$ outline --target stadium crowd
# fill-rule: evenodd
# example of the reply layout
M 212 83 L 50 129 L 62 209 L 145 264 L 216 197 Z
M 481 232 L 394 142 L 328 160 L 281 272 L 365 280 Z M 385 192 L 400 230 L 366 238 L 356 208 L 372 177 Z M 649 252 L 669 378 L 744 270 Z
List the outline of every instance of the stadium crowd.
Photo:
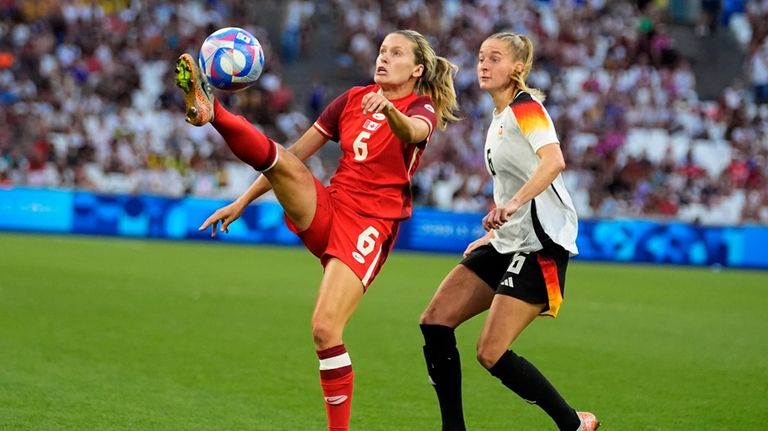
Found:
M 747 51 L 753 89 L 737 83 L 724 90 L 719 100 L 701 101 L 696 92 L 696 80 L 688 61 L 679 54 L 667 29 L 666 9 L 648 1 L 641 10 L 632 2 L 583 1 L 510 2 L 492 1 L 464 2 L 399 1 L 396 8 L 383 8 L 375 1 L 335 0 L 338 7 L 346 11 L 346 33 L 351 55 L 361 65 L 376 52 L 371 40 L 393 28 L 416 27 L 435 37 L 436 50 L 461 66 L 457 84 L 465 122 L 453 126 L 434 139 L 417 176 L 420 202 L 448 209 L 481 210 L 487 204 L 488 184 L 484 175 L 482 152 L 484 118 L 493 110 L 488 100 L 481 97 L 474 78 L 477 46 L 489 33 L 507 28 L 533 36 L 538 56 L 529 82 L 549 95 L 546 103 L 562 142 L 568 165 L 566 177 L 581 217 L 652 216 L 710 223 L 768 222 L 768 183 L 766 177 L 768 150 L 768 107 L 764 96 L 768 40 L 765 36 L 767 2 L 750 2 L 748 9 L 754 32 Z
M 232 16 L 247 22 L 256 11 L 235 0 L 204 2 L 159 1 L 146 3 L 124 0 L 99 1 L 53 0 L 36 2 L 0 1 L 0 184 L 87 189 L 107 193 L 147 193 L 170 196 L 188 195 L 226 197 L 238 195 L 255 175 L 235 160 L 211 128 L 193 128 L 184 123 L 178 92 L 173 86 L 173 65 L 180 52 L 196 52 L 205 36 L 233 21 Z M 263 29 L 256 27 L 251 29 L 261 42 L 269 60 L 257 88 L 226 102 L 237 103 L 242 111 L 272 135 L 285 136 L 280 130 L 298 121 L 308 122 L 302 112 L 292 110 L 292 91 L 282 82 L 280 56 L 273 53 Z
M 456 82 L 464 121 L 435 134 L 415 179 L 416 203 L 460 211 L 482 211 L 489 205 L 490 183 L 483 164 L 484 125 L 493 105 L 476 87 L 475 68 L 477 47 L 486 36 L 503 28 L 528 34 L 535 42 L 537 57 L 529 83 L 547 93 L 546 105 L 556 125 L 568 164 L 566 178 L 581 217 L 638 217 L 671 218 L 710 224 L 768 223 L 768 0 L 747 1 L 740 16 L 750 29 L 744 40 L 744 73 L 715 100 L 700 100 L 691 64 L 678 51 L 668 29 L 669 18 L 663 2 L 610 2 L 606 0 L 562 0 L 509 2 L 498 0 L 459 1 L 398 0 L 385 7 L 375 0 L 331 0 L 342 20 L 340 65 L 351 65 L 360 80 L 371 76 L 370 66 L 380 39 L 394 28 L 414 28 L 431 37 L 437 52 L 461 66 Z M 238 195 L 255 175 L 234 159 L 210 127 L 195 128 L 185 125 L 170 72 L 179 51 L 196 52 L 204 36 L 254 11 L 233 0 L 197 2 L 158 1 L 139 6 L 140 2 L 124 0 L 82 2 L 76 0 L 29 2 L 0 0 L 0 184 L 81 188 L 105 192 L 226 197 Z M 272 49 L 262 28 L 250 28 L 263 44 L 269 62 L 257 87 L 235 96 L 220 95 L 271 135 L 289 141 L 309 125 L 316 113 L 295 108 L 293 92 L 283 83 L 279 52 L 289 62 L 300 61 L 314 9 L 308 2 L 292 2 L 281 49 Z M 328 162 L 311 160 L 318 177 L 328 176 Z

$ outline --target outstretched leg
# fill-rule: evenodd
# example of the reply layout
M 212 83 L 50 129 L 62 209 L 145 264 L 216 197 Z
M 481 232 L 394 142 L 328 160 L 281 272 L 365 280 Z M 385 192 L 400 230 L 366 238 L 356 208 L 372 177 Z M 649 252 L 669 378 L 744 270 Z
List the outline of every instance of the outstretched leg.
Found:
M 300 230 L 309 226 L 315 214 L 317 199 L 313 176 L 303 162 L 268 138 L 242 116 L 237 116 L 229 112 L 214 98 L 212 90 L 205 77 L 190 54 L 184 54 L 177 60 L 176 75 L 176 84 L 183 91 L 186 109 L 186 119 L 190 124 L 201 126 L 210 122 L 222 136 L 233 153 L 241 160 L 264 174 L 270 182 L 275 194 L 288 216 Z
M 463 265 L 457 265 L 444 279 L 420 320 L 420 325 L 425 341 L 424 354 L 430 379 L 437 395 L 441 413 L 443 431 L 462 431 L 466 429 L 464 421 L 461 388 L 461 370 L 459 353 L 454 332 L 455 327 L 488 308 L 495 292 L 473 272 Z
M 216 103 L 215 110 L 218 117 L 212 124 L 224 138 L 230 148 L 236 156 L 258 170 L 262 167 L 262 174 L 269 180 L 273 191 L 288 217 L 300 231 L 310 226 L 315 214 L 317 203 L 317 196 L 313 175 L 302 161 L 292 154 L 266 137 L 242 117 L 233 115 L 224 109 L 220 104 Z

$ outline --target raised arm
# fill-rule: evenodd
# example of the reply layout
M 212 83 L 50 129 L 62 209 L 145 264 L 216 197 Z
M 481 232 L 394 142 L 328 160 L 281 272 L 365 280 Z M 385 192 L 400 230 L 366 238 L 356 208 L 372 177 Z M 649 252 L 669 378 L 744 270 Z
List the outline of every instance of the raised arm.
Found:
M 431 131 L 430 126 L 426 119 L 416 116 L 409 116 L 395 108 L 395 106 L 380 92 L 372 92 L 365 95 L 362 100 L 362 106 L 364 115 L 370 112 L 379 112 L 385 115 L 390 128 L 397 137 L 407 143 L 416 144 L 422 142 L 427 139 Z
M 422 142 L 428 137 L 430 130 L 428 123 L 424 120 L 418 117 L 410 117 L 396 109 L 391 102 L 382 112 L 385 116 L 393 133 L 399 138 L 408 143 L 414 144 Z

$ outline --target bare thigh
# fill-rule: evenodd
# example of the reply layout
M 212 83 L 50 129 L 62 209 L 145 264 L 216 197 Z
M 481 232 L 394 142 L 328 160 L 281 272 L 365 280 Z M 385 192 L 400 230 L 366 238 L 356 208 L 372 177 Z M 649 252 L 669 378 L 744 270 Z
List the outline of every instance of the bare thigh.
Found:
M 454 328 L 467 320 L 488 309 L 494 297 L 494 290 L 473 272 L 463 265 L 459 264 L 445 277 L 420 319 L 420 323 L 442 325 Z
M 278 146 L 279 157 L 276 165 L 271 169 L 263 173 L 270 183 L 276 196 L 288 217 L 300 231 L 309 227 L 314 217 L 317 204 L 317 194 L 314 183 L 314 177 L 304 163 L 290 152 Z
M 322 350 L 342 344 L 342 338 L 345 327 L 358 305 L 363 295 L 364 291 L 362 283 L 352 270 L 345 264 L 338 259 L 332 258 L 327 264 L 321 283 L 312 318 L 312 329 L 316 349 Z

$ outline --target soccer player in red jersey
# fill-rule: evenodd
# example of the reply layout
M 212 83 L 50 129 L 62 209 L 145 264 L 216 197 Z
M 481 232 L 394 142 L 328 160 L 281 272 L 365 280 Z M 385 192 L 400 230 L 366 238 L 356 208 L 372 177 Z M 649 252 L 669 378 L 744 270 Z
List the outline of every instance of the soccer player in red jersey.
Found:
M 320 380 L 326 404 L 329 430 L 349 430 L 353 377 L 352 364 L 342 339 L 344 329 L 367 288 L 379 272 L 394 244 L 400 222 L 411 215 L 411 177 L 434 129 L 456 120 L 457 103 L 452 81 L 457 67 L 436 54 L 426 39 L 413 30 L 400 30 L 387 35 L 380 46 L 373 85 L 351 88 L 336 98 L 323 112 L 314 124 L 291 147 L 284 149 L 262 134 L 242 117 L 233 115 L 214 99 L 209 84 L 190 55 L 184 53 L 177 62 L 177 85 L 184 91 L 188 122 L 198 126 L 211 122 L 236 156 L 263 174 L 237 200 L 213 213 L 201 226 L 201 231 L 210 228 L 215 236 L 219 222 L 222 232 L 241 215 L 246 206 L 271 188 L 285 210 L 287 225 L 320 260 L 324 270 L 312 318 L 312 329 L 316 351 L 320 361 Z M 338 141 L 342 151 L 339 165 L 328 187 L 323 186 L 302 163 L 329 140 Z

